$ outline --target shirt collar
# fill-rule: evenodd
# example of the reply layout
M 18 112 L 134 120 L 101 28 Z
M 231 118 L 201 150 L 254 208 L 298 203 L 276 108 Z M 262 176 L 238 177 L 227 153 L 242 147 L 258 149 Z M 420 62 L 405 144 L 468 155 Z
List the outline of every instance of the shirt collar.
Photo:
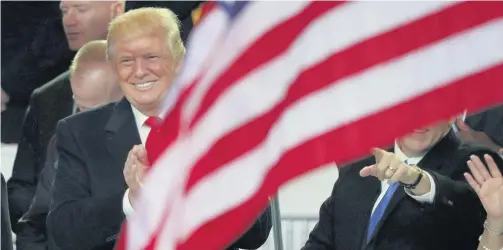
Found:
M 395 142 L 394 147 L 394 151 L 395 155 L 396 155 L 403 161 L 407 160 L 407 163 L 413 165 L 415 165 L 419 163 L 420 161 L 424 156 L 424 155 L 417 157 L 412 157 L 410 158 L 405 155 L 398 145 L 397 142 Z
M 144 124 L 148 118 L 149 117 L 145 115 L 140 111 L 132 105 L 131 104 L 131 108 L 135 119 L 135 122 L 138 128 L 144 127 L 143 126 Z

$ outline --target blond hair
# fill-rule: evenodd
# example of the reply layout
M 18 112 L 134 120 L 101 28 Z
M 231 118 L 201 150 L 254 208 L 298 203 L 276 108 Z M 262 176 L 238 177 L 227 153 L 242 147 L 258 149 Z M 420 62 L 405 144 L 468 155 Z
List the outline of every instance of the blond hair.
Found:
M 107 54 L 107 58 L 109 59 L 113 58 L 114 52 L 113 43 L 118 39 L 123 38 L 136 37 L 144 35 L 150 35 L 160 31 L 164 33 L 168 48 L 175 63 L 178 64 L 182 59 L 185 54 L 185 49 L 180 34 L 180 22 L 175 14 L 170 9 L 147 7 L 145 8 L 140 8 L 128 11 L 110 22 L 107 39 L 108 43 Z
M 107 61 L 106 58 L 107 40 L 95 40 L 87 43 L 80 48 L 74 57 L 69 69 L 69 70 L 72 75 L 79 66 L 79 64 L 94 63 L 104 63 Z

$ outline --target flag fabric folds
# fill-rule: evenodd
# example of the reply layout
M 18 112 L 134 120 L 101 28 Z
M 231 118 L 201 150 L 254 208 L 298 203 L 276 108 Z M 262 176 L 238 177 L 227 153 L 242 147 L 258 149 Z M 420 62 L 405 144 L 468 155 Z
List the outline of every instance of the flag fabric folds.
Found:
M 222 250 L 240 236 L 266 206 L 269 196 L 274 194 L 282 184 L 313 169 L 334 161 L 340 165 L 367 154 L 371 147 L 387 144 L 409 131 L 458 114 L 465 110 L 474 111 L 503 101 L 503 2 L 420 1 L 416 2 L 335 2 L 313 1 L 273 2 L 264 1 L 248 2 L 217 2 L 196 27 L 189 42 L 186 64 L 177 80 L 176 97 L 171 105 L 166 104 L 166 116 L 162 126 L 148 137 L 151 143 L 146 147 L 153 166 L 146 178 L 135 213 L 128 221 L 122 236 L 122 249 L 171 249 L 192 250 L 197 249 Z

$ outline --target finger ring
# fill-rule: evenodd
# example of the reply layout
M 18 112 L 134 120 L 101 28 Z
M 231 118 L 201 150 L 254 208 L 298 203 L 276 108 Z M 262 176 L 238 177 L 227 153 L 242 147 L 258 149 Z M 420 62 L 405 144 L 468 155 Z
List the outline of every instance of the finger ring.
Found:
M 393 172 L 397 170 L 396 168 L 389 167 L 389 170 L 393 171 Z
M 137 165 L 136 164 L 132 164 L 131 167 L 134 169 L 136 169 Z

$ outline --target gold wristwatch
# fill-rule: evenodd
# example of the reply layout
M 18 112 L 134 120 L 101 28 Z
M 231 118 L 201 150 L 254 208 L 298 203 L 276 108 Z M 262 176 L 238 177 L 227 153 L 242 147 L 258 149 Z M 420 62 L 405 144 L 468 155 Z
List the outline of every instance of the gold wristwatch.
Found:
M 416 166 L 413 166 L 414 171 L 418 174 L 418 176 L 416 180 L 411 184 L 407 184 L 400 182 L 400 184 L 404 187 L 408 189 L 415 189 L 420 182 L 423 177 L 424 173 L 424 171 Z

